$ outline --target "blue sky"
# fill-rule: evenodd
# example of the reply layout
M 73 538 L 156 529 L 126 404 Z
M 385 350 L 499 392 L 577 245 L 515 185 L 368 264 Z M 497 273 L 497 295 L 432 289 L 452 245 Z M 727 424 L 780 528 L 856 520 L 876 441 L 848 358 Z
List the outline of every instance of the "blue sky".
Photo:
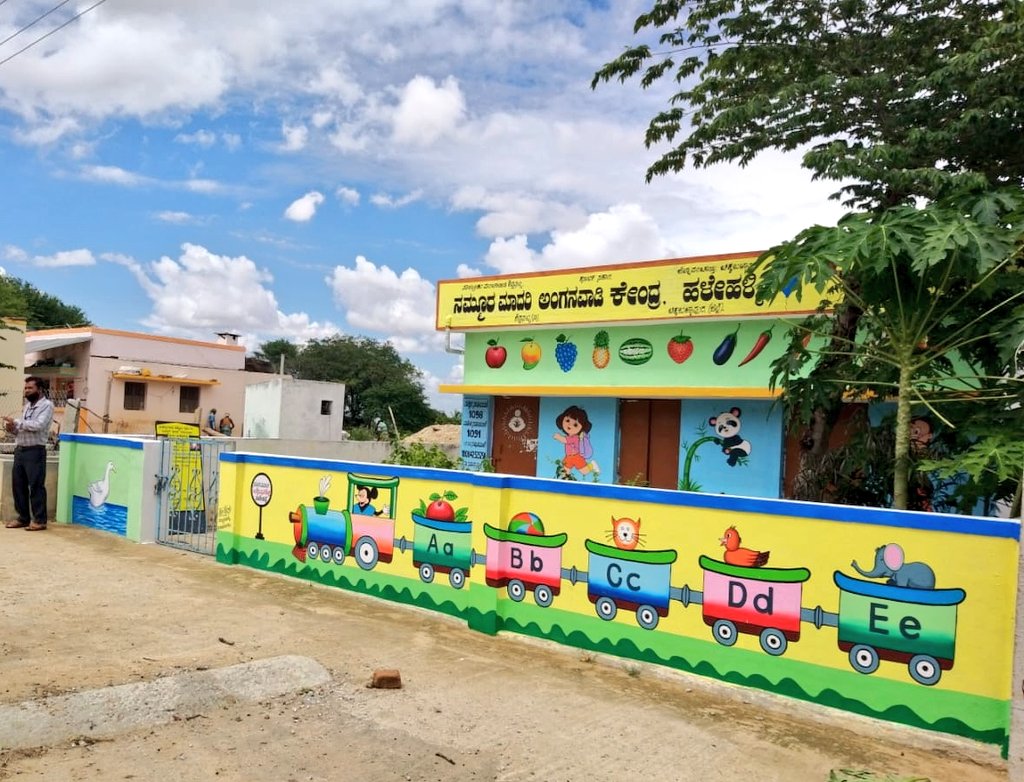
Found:
M 827 198 L 834 185 L 812 182 L 795 155 L 767 154 L 746 168 L 723 166 L 644 182 L 645 170 L 659 152 L 642 146 L 645 124 L 665 103 L 669 83 L 644 92 L 634 83 L 589 89 L 592 73 L 634 40 L 630 31 L 645 2 L 430 0 L 291 0 L 287 3 L 227 0 L 109 0 L 0 67 L 0 149 L 4 186 L 0 192 L 0 263 L 5 271 L 84 309 L 98 326 L 204 339 L 220 331 L 237 331 L 251 350 L 270 339 L 308 340 L 341 332 L 387 339 L 422 371 L 432 404 L 451 411 L 460 400 L 434 393 L 437 383 L 461 380 L 461 360 L 443 351 L 444 336 L 433 332 L 434 283 L 439 279 L 767 248 L 814 223 L 834 223 L 841 209 Z M 6 38 L 57 4 L 57 0 L 6 0 L 0 7 L 0 39 Z M 0 47 L 2 60 L 93 3 L 68 4 Z

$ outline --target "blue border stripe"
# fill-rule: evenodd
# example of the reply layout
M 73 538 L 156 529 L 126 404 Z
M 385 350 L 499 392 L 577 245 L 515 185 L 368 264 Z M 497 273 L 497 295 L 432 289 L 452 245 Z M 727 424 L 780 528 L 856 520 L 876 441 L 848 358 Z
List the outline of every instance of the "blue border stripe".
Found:
M 415 467 L 238 452 L 224 452 L 219 458 L 224 462 L 361 473 L 379 476 L 387 475 L 438 482 L 455 482 L 488 488 L 509 489 L 614 500 L 633 503 L 654 503 L 682 508 L 693 508 L 864 524 L 956 533 L 1018 540 L 1021 532 L 1021 520 L 952 515 L 772 499 L 699 493 L 572 481 Z M 681 515 L 679 521 L 685 523 L 685 516 Z
M 87 445 L 100 445 L 124 448 L 139 449 L 143 449 L 145 441 L 140 440 L 115 437 L 81 434 L 68 433 L 59 435 L 60 442 L 75 442 Z

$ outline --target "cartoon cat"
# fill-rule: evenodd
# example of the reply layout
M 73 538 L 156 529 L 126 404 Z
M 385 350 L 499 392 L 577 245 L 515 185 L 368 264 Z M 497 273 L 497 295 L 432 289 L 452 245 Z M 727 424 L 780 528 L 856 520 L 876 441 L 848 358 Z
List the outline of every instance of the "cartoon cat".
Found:
M 640 524 L 641 522 L 639 517 L 635 520 L 625 517 L 617 519 L 613 515 L 611 518 L 612 525 L 610 537 L 616 547 L 625 550 L 635 550 L 640 542 Z

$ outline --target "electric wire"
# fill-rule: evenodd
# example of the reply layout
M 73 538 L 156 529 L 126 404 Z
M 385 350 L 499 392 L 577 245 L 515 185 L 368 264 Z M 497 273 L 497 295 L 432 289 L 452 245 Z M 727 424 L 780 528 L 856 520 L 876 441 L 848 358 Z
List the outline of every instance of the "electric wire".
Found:
M 36 39 L 24 47 L 5 58 L 0 61 L 0 67 L 16 57 L 70 24 L 105 2 L 107 0 L 97 0 L 97 2 L 70 18 L 65 22 Z
M 0 42 L 0 46 L 5 44 L 22 33 L 29 29 L 42 20 L 68 3 L 71 0 L 64 0 L 19 29 Z

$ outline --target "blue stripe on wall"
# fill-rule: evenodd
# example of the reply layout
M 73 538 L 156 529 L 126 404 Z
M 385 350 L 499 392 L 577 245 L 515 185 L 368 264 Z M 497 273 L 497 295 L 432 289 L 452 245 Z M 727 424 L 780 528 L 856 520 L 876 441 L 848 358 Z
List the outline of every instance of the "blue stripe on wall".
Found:
M 82 434 L 67 433 L 59 436 L 60 442 L 76 442 L 85 444 L 98 445 L 135 449 L 143 449 L 145 441 L 133 439 Z
M 455 482 L 490 488 L 505 488 L 565 495 L 653 503 L 672 506 L 815 519 L 977 535 L 987 537 L 1020 539 L 1021 520 L 974 517 L 781 500 L 686 492 L 638 487 L 478 473 L 384 464 L 375 464 L 238 452 L 221 454 L 221 461 L 233 463 L 387 475 L 438 482 Z

